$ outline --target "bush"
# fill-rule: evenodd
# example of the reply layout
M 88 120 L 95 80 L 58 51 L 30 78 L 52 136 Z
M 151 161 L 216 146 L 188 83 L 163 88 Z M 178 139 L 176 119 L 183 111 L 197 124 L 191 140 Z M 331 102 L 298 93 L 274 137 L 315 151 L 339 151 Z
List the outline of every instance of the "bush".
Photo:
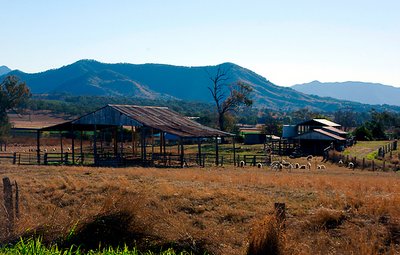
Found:
M 276 255 L 283 254 L 283 247 L 281 239 L 281 227 L 278 223 L 276 217 L 267 217 L 256 226 L 251 234 L 250 239 L 249 246 L 247 251 L 247 255 L 263 255 L 267 254 Z

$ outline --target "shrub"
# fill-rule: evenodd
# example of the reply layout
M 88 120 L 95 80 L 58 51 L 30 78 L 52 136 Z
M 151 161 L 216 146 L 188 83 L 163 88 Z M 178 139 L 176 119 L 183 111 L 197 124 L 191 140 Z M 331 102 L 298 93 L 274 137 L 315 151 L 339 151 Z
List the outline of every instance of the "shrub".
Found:
M 281 239 L 281 227 L 278 223 L 276 217 L 266 217 L 265 219 L 256 225 L 250 236 L 249 246 L 247 251 L 247 255 L 260 255 L 269 254 L 274 255 L 283 254 L 283 247 Z

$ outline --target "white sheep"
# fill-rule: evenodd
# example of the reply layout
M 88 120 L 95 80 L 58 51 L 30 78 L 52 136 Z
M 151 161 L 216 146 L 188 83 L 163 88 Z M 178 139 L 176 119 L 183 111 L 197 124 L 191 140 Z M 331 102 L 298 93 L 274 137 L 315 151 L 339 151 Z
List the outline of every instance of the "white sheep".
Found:
M 309 162 L 307 163 L 307 167 L 310 171 L 311 169 L 312 164 Z
M 326 169 L 325 165 L 317 165 L 317 169 L 319 170 L 323 170 Z
M 56 148 L 53 148 L 52 151 L 55 152 L 56 150 Z
M 350 169 L 354 169 L 354 165 L 355 166 L 353 162 L 349 162 L 348 165 L 348 166 Z
M 300 164 L 299 169 L 306 169 L 307 166 L 305 165 L 301 165 Z
M 306 159 L 308 160 L 306 161 L 310 161 L 314 158 L 313 157 L 312 155 L 308 155 Z
M 300 165 L 299 163 L 295 163 L 294 166 L 295 169 L 299 169 Z
M 258 163 L 257 166 L 258 168 L 262 168 L 263 166 L 263 164 L 262 163 Z
M 343 165 L 344 163 L 342 159 L 341 158 L 338 162 L 339 165 Z
M 245 162 L 244 161 L 240 161 L 239 164 L 240 167 L 244 167 L 245 166 Z

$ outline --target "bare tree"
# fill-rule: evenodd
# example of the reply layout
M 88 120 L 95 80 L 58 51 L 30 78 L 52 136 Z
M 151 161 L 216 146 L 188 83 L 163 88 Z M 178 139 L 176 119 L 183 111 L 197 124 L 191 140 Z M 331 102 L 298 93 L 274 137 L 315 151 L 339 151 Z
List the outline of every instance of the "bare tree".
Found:
M 209 74 L 209 78 L 212 83 L 208 88 L 210 91 L 216 106 L 218 117 L 218 125 L 220 130 L 225 131 L 225 118 L 227 113 L 232 112 L 237 112 L 241 106 L 251 106 L 253 102 L 250 97 L 250 95 L 253 89 L 250 85 L 244 82 L 239 80 L 231 84 L 227 83 L 230 78 L 229 75 L 229 70 L 222 68 L 220 64 L 214 76 Z

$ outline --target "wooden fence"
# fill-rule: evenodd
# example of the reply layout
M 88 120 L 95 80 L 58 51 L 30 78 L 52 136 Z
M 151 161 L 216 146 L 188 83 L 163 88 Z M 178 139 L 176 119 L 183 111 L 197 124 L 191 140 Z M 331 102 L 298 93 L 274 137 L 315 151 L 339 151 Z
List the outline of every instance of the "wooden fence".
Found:
M 384 159 L 386 154 L 389 153 L 391 157 L 392 152 L 397 150 L 398 141 L 396 140 L 385 145 L 378 149 L 378 157 L 382 159 Z
M 393 163 L 390 161 L 386 161 L 385 159 L 381 160 L 371 160 L 364 158 L 350 157 L 352 156 L 340 154 L 336 152 L 331 151 L 328 155 L 328 160 L 334 163 L 353 169 L 369 170 L 376 171 L 398 171 L 400 170 L 400 166 L 398 162 Z
M 131 153 L 115 154 L 108 152 L 98 153 L 95 161 L 94 153 L 74 153 L 74 155 L 70 152 L 60 153 L 46 152 L 39 155 L 40 164 L 45 165 L 91 165 L 96 164 L 104 166 L 118 166 L 141 165 L 147 165 L 171 167 L 172 166 L 210 166 L 239 165 L 239 162 L 243 161 L 245 165 L 251 166 L 255 166 L 259 163 L 268 164 L 272 161 L 271 156 L 260 154 L 246 154 L 220 153 L 217 160 L 215 153 L 189 154 L 185 154 L 182 160 L 181 154 L 173 153 L 160 154 L 156 153 L 146 153 L 146 160 L 142 160 L 139 155 Z M 12 153 L 0 153 L 0 162 L 4 162 L 21 165 L 33 165 L 38 164 L 38 154 L 35 152 L 14 152 Z

